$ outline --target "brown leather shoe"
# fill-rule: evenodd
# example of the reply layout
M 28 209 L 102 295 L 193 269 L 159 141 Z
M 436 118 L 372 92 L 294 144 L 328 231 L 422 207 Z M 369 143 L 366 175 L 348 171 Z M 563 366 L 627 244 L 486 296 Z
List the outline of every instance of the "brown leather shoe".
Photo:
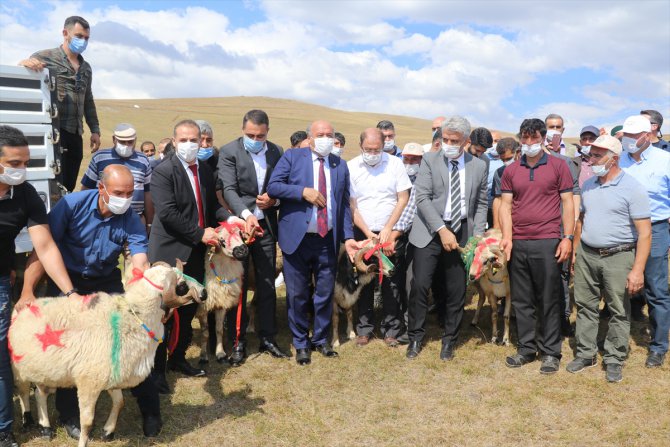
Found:
M 357 336 L 356 340 L 356 344 L 358 347 L 362 347 L 367 345 L 370 341 L 370 336 L 364 335 L 360 336 Z
M 396 338 L 392 337 L 385 337 L 384 340 L 384 342 L 388 347 L 393 348 L 397 347 L 399 344 L 398 340 Z

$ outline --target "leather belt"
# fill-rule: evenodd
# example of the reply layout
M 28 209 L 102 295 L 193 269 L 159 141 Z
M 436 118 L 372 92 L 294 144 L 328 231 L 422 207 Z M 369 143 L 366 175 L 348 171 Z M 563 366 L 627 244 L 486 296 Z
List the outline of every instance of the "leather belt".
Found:
M 597 252 L 600 256 L 604 257 L 613 255 L 618 253 L 623 252 L 631 251 L 635 249 L 637 244 L 636 242 L 628 243 L 606 248 L 597 248 L 591 247 L 586 244 L 582 242 L 582 245 L 586 248 L 592 251 Z

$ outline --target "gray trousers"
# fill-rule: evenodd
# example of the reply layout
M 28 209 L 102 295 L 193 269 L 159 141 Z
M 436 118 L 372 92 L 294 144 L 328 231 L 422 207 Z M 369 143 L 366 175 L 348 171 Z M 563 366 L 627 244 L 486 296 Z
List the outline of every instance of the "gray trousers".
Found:
M 577 311 L 576 330 L 577 357 L 588 359 L 597 356 L 597 336 L 599 325 L 599 304 L 602 291 L 611 314 L 608 324 L 608 329 L 604 347 L 603 363 L 608 364 L 622 364 L 628 353 L 630 330 L 630 301 L 626 288 L 627 276 L 633 266 L 635 255 L 634 251 L 623 252 L 604 257 L 600 256 L 598 252 L 583 245 L 578 246 L 575 266 L 574 293 Z

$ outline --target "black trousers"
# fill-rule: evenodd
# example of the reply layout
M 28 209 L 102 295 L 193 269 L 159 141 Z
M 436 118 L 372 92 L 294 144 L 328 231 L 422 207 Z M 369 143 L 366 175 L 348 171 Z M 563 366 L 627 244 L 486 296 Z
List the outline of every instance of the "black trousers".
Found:
M 120 271 L 116 268 L 112 274 L 103 278 L 84 278 L 73 272 L 68 272 L 74 287 L 78 289 L 80 294 L 88 294 L 96 292 L 104 292 L 112 294 L 124 293 Z M 160 403 L 158 391 L 152 379 L 149 375 L 143 382 L 131 389 L 131 393 L 136 397 L 138 406 L 143 416 L 152 415 L 160 417 Z M 76 388 L 58 388 L 56 392 L 56 406 L 60 421 L 65 422 L 73 418 L 79 421 L 79 408 Z M 60 294 L 58 287 L 49 279 L 47 283 L 47 296 L 56 296 Z
M 75 191 L 79 171 L 83 155 L 83 141 L 81 135 L 71 133 L 60 128 L 60 144 L 62 152 L 61 161 L 62 184 L 71 192 Z
M 381 286 L 383 319 L 380 324 L 380 330 L 383 337 L 397 338 L 403 329 L 402 316 L 400 309 L 401 294 L 404 288 L 405 274 L 401 267 L 394 269 L 393 275 L 389 277 L 384 276 Z M 360 298 L 357 303 L 358 321 L 356 325 L 356 333 L 360 336 L 371 336 L 374 331 L 375 326 L 374 303 L 374 291 L 379 282 L 375 279 L 361 290 Z M 396 247 L 396 253 L 388 259 L 396 266 L 403 266 L 405 250 L 401 242 Z M 354 228 L 354 238 L 359 241 L 367 238 L 358 228 Z
M 425 336 L 425 322 L 428 306 L 428 289 L 433 284 L 437 269 L 442 279 L 440 289 L 433 288 L 433 296 L 442 294 L 444 314 L 444 329 L 442 340 L 443 345 L 454 345 L 457 341 L 464 310 L 466 287 L 466 271 L 459 252 L 455 250 L 448 252 L 443 249 L 440 237 L 436 234 L 426 247 L 413 247 L 413 258 L 412 267 L 413 277 L 410 284 L 409 307 L 409 324 L 408 333 L 410 341 L 422 341 Z M 460 245 L 465 245 L 465 232 L 462 227 L 456 235 Z
M 256 307 L 256 330 L 260 339 L 266 338 L 273 342 L 277 333 L 276 316 L 276 292 L 274 283 L 276 268 L 276 241 L 269 230 L 266 220 L 264 219 L 259 221 L 264 233 L 263 237 L 257 240 L 249 247 L 250 255 L 253 260 L 255 279 L 255 287 L 254 300 Z M 243 286 L 241 305 L 241 316 L 239 338 L 237 332 L 237 323 L 238 305 L 227 311 L 226 317 L 227 333 L 234 346 L 240 341 L 245 342 L 248 322 L 247 297 L 248 283 L 245 275 Z M 249 270 L 248 260 L 245 266 L 245 272 Z
M 535 355 L 538 351 L 543 355 L 549 355 L 561 358 L 561 336 L 560 323 L 563 311 L 560 280 L 561 265 L 556 262 L 555 253 L 559 239 L 542 239 L 540 240 L 513 240 L 513 248 L 509 266 L 512 303 L 516 316 L 518 335 L 518 353 L 524 355 Z

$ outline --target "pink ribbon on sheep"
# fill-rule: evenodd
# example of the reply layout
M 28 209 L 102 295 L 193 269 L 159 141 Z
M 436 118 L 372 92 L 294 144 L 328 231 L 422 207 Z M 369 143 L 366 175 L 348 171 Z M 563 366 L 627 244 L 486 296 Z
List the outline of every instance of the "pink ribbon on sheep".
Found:
M 160 291 L 162 291 L 165 289 L 163 287 L 156 284 L 144 276 L 144 272 L 141 270 L 137 268 L 133 268 L 132 273 L 133 276 L 131 280 L 129 280 L 127 284 L 129 285 L 141 279 L 145 280 L 151 285 L 155 288 Z

